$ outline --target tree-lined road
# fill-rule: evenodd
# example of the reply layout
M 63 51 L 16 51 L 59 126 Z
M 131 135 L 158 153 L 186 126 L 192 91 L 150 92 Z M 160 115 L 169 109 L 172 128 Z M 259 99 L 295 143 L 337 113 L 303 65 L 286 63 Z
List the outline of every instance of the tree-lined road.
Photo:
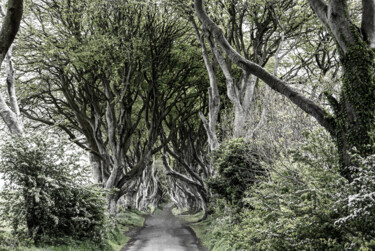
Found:
M 160 214 L 156 214 L 151 216 L 146 220 L 145 225 L 139 232 L 121 251 L 186 251 L 207 250 L 203 248 L 191 229 L 171 213 L 171 205 L 167 205 Z

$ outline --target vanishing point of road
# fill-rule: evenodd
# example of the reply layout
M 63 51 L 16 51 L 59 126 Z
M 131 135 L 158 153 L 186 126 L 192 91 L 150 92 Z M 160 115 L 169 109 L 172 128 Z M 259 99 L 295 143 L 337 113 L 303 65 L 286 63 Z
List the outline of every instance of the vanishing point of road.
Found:
M 190 227 L 186 226 L 187 225 L 171 213 L 171 204 L 168 204 L 160 214 L 155 214 L 150 216 L 146 219 L 144 227 L 130 240 L 128 244 L 121 249 L 121 251 L 208 251 L 201 244 Z

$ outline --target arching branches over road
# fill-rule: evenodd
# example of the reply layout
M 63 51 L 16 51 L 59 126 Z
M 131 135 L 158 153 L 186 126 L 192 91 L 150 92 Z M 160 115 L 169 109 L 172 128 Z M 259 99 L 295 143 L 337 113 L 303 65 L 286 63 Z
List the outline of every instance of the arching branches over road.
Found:
M 218 43 L 229 59 L 244 70 L 256 76 L 261 79 L 274 90 L 285 96 L 304 111 L 314 117 L 332 136 L 336 140 L 341 156 L 342 167 L 341 174 L 351 180 L 351 174 L 346 168 L 351 162 L 348 152 L 354 147 L 358 150 L 361 155 L 366 156 L 374 151 L 370 146 L 374 141 L 375 103 L 375 85 L 373 72 L 375 68 L 373 46 L 373 32 L 375 28 L 373 24 L 374 14 L 373 1 L 362 1 L 362 29 L 358 29 L 349 15 L 349 9 L 347 1 L 337 0 L 329 1 L 328 5 L 323 0 L 309 0 L 310 5 L 323 24 L 329 29 L 337 45 L 343 71 L 343 77 L 340 97 L 337 101 L 332 95 L 326 94 L 334 114 L 330 114 L 319 105 L 303 96 L 297 91 L 290 87 L 288 83 L 274 76 L 257 63 L 247 59 L 235 50 L 230 44 L 223 31 L 210 18 L 204 10 L 203 0 L 195 0 L 194 4 L 196 13 L 203 26 Z
M 306 2 L 288 0 L 278 1 L 247 1 L 236 0 L 232 1 L 205 1 L 211 19 L 223 30 L 223 36 L 234 50 L 244 58 L 270 70 L 273 75 L 286 79 L 294 77 L 293 82 L 297 83 L 295 76 L 301 77 L 314 61 L 314 55 L 321 55 L 322 46 L 317 46 L 316 50 L 306 47 L 310 40 L 317 40 L 315 30 L 320 28 L 311 18 L 312 11 Z M 186 16 L 195 31 L 198 41 L 202 48 L 202 53 L 208 74 L 210 85 L 208 92 L 209 102 L 209 111 L 208 118 L 201 116 L 206 128 L 210 146 L 212 150 L 216 149 L 222 140 L 222 135 L 218 134 L 218 126 L 223 114 L 220 110 L 229 106 L 222 104 L 229 100 L 231 104 L 230 109 L 233 110 L 233 120 L 231 137 L 237 138 L 242 137 L 252 138 L 265 125 L 269 113 L 267 111 L 273 98 L 269 87 L 264 85 L 256 75 L 238 66 L 228 59 L 214 36 L 196 20 L 194 10 L 186 1 L 176 0 L 170 1 Z M 325 54 L 317 61 L 326 73 L 332 68 L 332 64 L 320 63 L 326 59 Z M 295 61 L 299 57 L 300 64 L 286 66 L 281 61 Z M 303 47 L 298 52 L 298 46 Z M 314 87 L 312 93 L 318 88 Z M 223 96 L 225 91 L 227 97 Z M 305 52 L 303 56 L 299 54 Z
M 174 132 L 169 143 L 163 135 L 162 142 L 164 141 L 164 153 L 162 157 L 163 164 L 167 172 L 172 187 L 178 188 L 177 191 L 170 191 L 171 196 L 174 197 L 178 205 L 186 205 L 193 212 L 203 209 L 205 213 L 204 217 L 207 217 L 207 204 L 210 197 L 210 193 L 206 185 L 205 180 L 213 175 L 212 167 L 207 159 L 208 151 L 206 141 L 206 133 L 203 124 L 196 115 L 188 121 L 175 127 L 175 125 L 168 123 L 166 130 Z
M 171 14 L 171 10 L 145 1 L 134 2 L 130 1 L 74 1 L 64 2 L 52 0 L 44 0 L 31 6 L 32 11 L 39 24 L 27 23 L 28 29 L 23 38 L 25 42 L 24 64 L 22 68 L 27 72 L 34 72 L 33 77 L 28 80 L 29 91 L 34 94 L 23 100 L 23 110 L 27 117 L 49 125 L 53 125 L 67 133 L 76 144 L 89 151 L 95 179 L 107 189 L 117 189 L 108 197 L 112 212 L 119 198 L 126 193 L 130 183 L 141 177 L 145 169 L 150 166 L 151 157 L 162 149 L 159 136 L 164 121 L 168 119 L 172 124 L 183 123 L 188 117 L 197 112 L 196 103 L 200 94 L 199 54 L 182 42 L 188 37 L 187 26 L 182 23 L 179 18 Z M 26 52 L 31 48 L 35 50 L 32 54 Z M 170 140 L 169 130 L 165 144 Z M 188 54 L 184 53 L 186 49 L 191 50 Z

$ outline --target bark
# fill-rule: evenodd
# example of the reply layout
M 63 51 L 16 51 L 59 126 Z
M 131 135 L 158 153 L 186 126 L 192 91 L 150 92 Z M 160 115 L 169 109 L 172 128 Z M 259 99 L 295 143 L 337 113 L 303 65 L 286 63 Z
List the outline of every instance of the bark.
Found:
M 7 5 L 7 11 L 3 21 L 2 26 L 0 33 L 0 66 L 5 58 L 8 51 L 14 40 L 19 28 L 23 12 L 23 0 L 9 0 Z
M 208 53 L 203 36 L 199 31 L 195 21 L 193 17 L 191 17 L 190 20 L 194 28 L 196 35 L 201 46 L 203 59 L 208 73 L 209 80 L 210 86 L 208 89 L 209 102 L 208 107 L 209 108 L 208 121 L 202 113 L 199 114 L 202 121 L 208 137 L 208 142 L 211 150 L 216 150 L 219 146 L 219 142 L 217 136 L 216 128 L 218 117 L 220 110 L 220 95 L 218 90 L 216 74 L 213 66 L 214 62 L 214 58 L 210 61 Z M 209 41 L 211 45 L 213 41 Z
M 218 43 L 229 59 L 243 69 L 261 79 L 274 90 L 287 97 L 295 104 L 307 113 L 314 117 L 322 126 L 330 132 L 334 132 L 334 121 L 329 113 L 328 113 L 313 101 L 308 99 L 289 86 L 287 83 L 269 73 L 263 68 L 257 64 L 248 60 L 242 56 L 233 49 L 225 38 L 222 31 L 207 15 L 203 7 L 203 0 L 195 0 L 195 4 L 194 4 L 196 12 L 204 27 L 208 30 Z
M 353 164 L 349 151 L 354 148 L 364 157 L 375 152 L 371 146 L 375 141 L 373 134 L 375 121 L 375 83 L 374 74 L 375 66 L 374 53 L 372 49 L 372 35 L 375 28 L 372 24 L 374 12 L 373 1 L 363 1 L 363 16 L 363 20 L 370 20 L 367 24 L 362 23 L 362 29 L 363 35 L 350 19 L 347 1 L 339 0 L 329 0 L 327 5 L 323 0 L 309 0 L 311 7 L 321 21 L 331 32 L 336 42 L 343 71 L 342 91 L 339 101 L 328 95 L 328 99 L 334 111 L 334 116 L 328 113 L 314 102 L 304 97 L 293 89 L 288 87 L 287 83 L 267 72 L 260 66 L 244 58 L 233 49 L 225 38 L 222 31 L 205 13 L 202 0 L 195 0 L 195 10 L 204 27 L 210 32 L 230 60 L 242 68 L 258 77 L 274 90 L 285 96 L 304 111 L 315 118 L 331 135 L 335 139 L 340 154 L 341 166 L 341 174 L 351 181 L 351 174 L 347 167 Z
M 117 213 L 117 203 L 120 198 L 117 193 L 111 193 L 113 194 L 109 194 L 107 198 L 108 204 L 108 211 L 111 215 L 115 216 Z
M 102 176 L 101 160 L 98 156 L 92 153 L 90 153 L 89 156 L 89 158 L 92 170 L 92 181 L 96 184 L 102 184 L 103 179 L 102 178 L 103 174 Z
M 6 56 L 8 57 L 8 66 L 7 79 L 8 93 L 10 101 L 10 108 L 6 103 L 5 99 L 0 93 L 0 115 L 12 134 L 23 134 L 23 128 L 22 123 L 20 119 L 20 113 L 15 93 L 14 74 L 14 70 L 13 66 L 12 57 L 11 46 L 19 29 L 20 23 L 22 17 L 23 11 L 23 0 L 9 0 L 8 3 L 7 11 L 4 17 L 0 34 L 0 68 Z
M 9 108 L 1 94 L 0 95 L 0 115 L 6 124 L 8 128 L 12 134 L 21 134 L 23 133 L 23 129 L 20 122 L 19 117 Z
M 364 39 L 369 45 L 370 49 L 375 49 L 375 0 L 362 0 L 362 6 L 363 10 L 362 21 L 361 27 L 364 38 Z

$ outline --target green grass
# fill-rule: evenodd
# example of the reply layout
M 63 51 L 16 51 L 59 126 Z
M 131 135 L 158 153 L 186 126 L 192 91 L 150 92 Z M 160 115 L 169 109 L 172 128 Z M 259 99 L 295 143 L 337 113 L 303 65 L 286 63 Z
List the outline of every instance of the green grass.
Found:
M 109 250 L 113 250 L 116 251 L 120 250 L 123 246 L 127 244 L 127 243 L 130 239 L 129 237 L 124 235 L 123 227 L 119 226 L 110 234 L 112 235 L 110 239 L 108 241 L 107 239 L 107 244 L 108 244 L 110 248 Z
M 188 214 L 184 215 L 178 215 L 178 217 L 189 223 L 194 223 L 201 219 L 203 217 L 204 213 L 203 211 L 197 213 L 192 215 Z
M 190 223 L 189 225 L 193 230 L 195 233 L 197 237 L 201 242 L 203 246 L 212 251 L 228 251 L 237 250 L 227 244 L 222 242 L 222 239 L 218 239 L 218 238 L 215 234 L 215 228 L 217 227 L 217 223 L 214 217 L 213 216 L 209 216 L 204 220 L 200 222 Z M 192 215 L 187 217 L 187 219 L 192 221 L 196 219 L 201 213 L 198 213 L 198 215 Z M 221 227 L 220 225 L 219 228 Z
M 115 228 L 109 233 L 107 238 L 103 246 L 99 246 L 92 242 L 88 241 L 73 243 L 68 245 L 52 246 L 34 247 L 36 246 L 26 247 L 19 247 L 15 249 L 6 248 L 1 246 L 1 236 L 8 235 L 10 234 L 5 232 L 5 230 L 0 231 L 0 251 L 14 250 L 17 251 L 92 251 L 98 251 L 96 250 L 105 251 L 118 251 L 131 239 L 123 234 L 135 227 L 139 227 L 143 226 L 145 220 L 144 213 L 140 212 L 136 210 L 131 210 L 129 211 L 124 211 L 120 212 L 117 216 L 117 224 Z
M 204 212 L 202 211 L 195 214 L 188 214 L 188 211 L 185 209 L 181 209 L 173 208 L 172 213 L 184 221 L 188 223 L 203 246 L 207 248 L 207 250 L 218 251 L 229 251 L 236 250 L 226 244 L 221 242 L 221 240 L 217 240 L 217 236 L 215 236 L 215 228 L 217 223 L 212 215 L 208 216 L 204 221 L 196 222 L 204 216 Z
M 119 213 L 118 213 L 117 217 L 118 225 L 117 223 L 117 228 L 115 233 L 111 233 L 113 234 L 113 238 L 111 238 L 108 242 L 110 246 L 111 246 L 113 250 L 120 250 L 122 246 L 126 245 L 126 243 L 131 239 L 127 236 L 123 234 L 135 227 L 142 227 L 144 224 L 145 220 L 144 216 L 145 214 L 137 210 L 132 209 L 134 210 L 126 210 Z
M 144 216 L 145 214 L 137 210 L 136 210 L 132 209 L 134 210 L 129 210 L 121 212 L 117 215 L 118 219 L 118 223 L 122 228 L 123 231 L 128 231 L 131 227 L 138 226 L 138 227 L 143 226 L 145 220 Z
M 211 233 L 211 226 L 213 221 L 211 217 L 209 217 L 205 220 L 197 223 L 191 223 L 190 226 L 193 230 L 195 233 L 197 237 L 206 248 L 210 250 L 211 242 L 212 241 L 210 241 L 212 237 L 210 233 Z M 195 218 L 193 214 L 192 218 Z
M 210 216 L 206 219 L 200 222 L 196 222 L 203 217 L 204 213 L 203 211 L 190 215 L 191 214 L 182 215 L 180 214 L 186 213 L 186 210 L 179 210 L 175 208 L 171 211 L 181 219 L 188 223 L 195 233 L 197 237 L 205 247 L 209 250 L 210 250 L 212 235 L 211 231 L 211 227 L 213 222 L 213 218 Z

